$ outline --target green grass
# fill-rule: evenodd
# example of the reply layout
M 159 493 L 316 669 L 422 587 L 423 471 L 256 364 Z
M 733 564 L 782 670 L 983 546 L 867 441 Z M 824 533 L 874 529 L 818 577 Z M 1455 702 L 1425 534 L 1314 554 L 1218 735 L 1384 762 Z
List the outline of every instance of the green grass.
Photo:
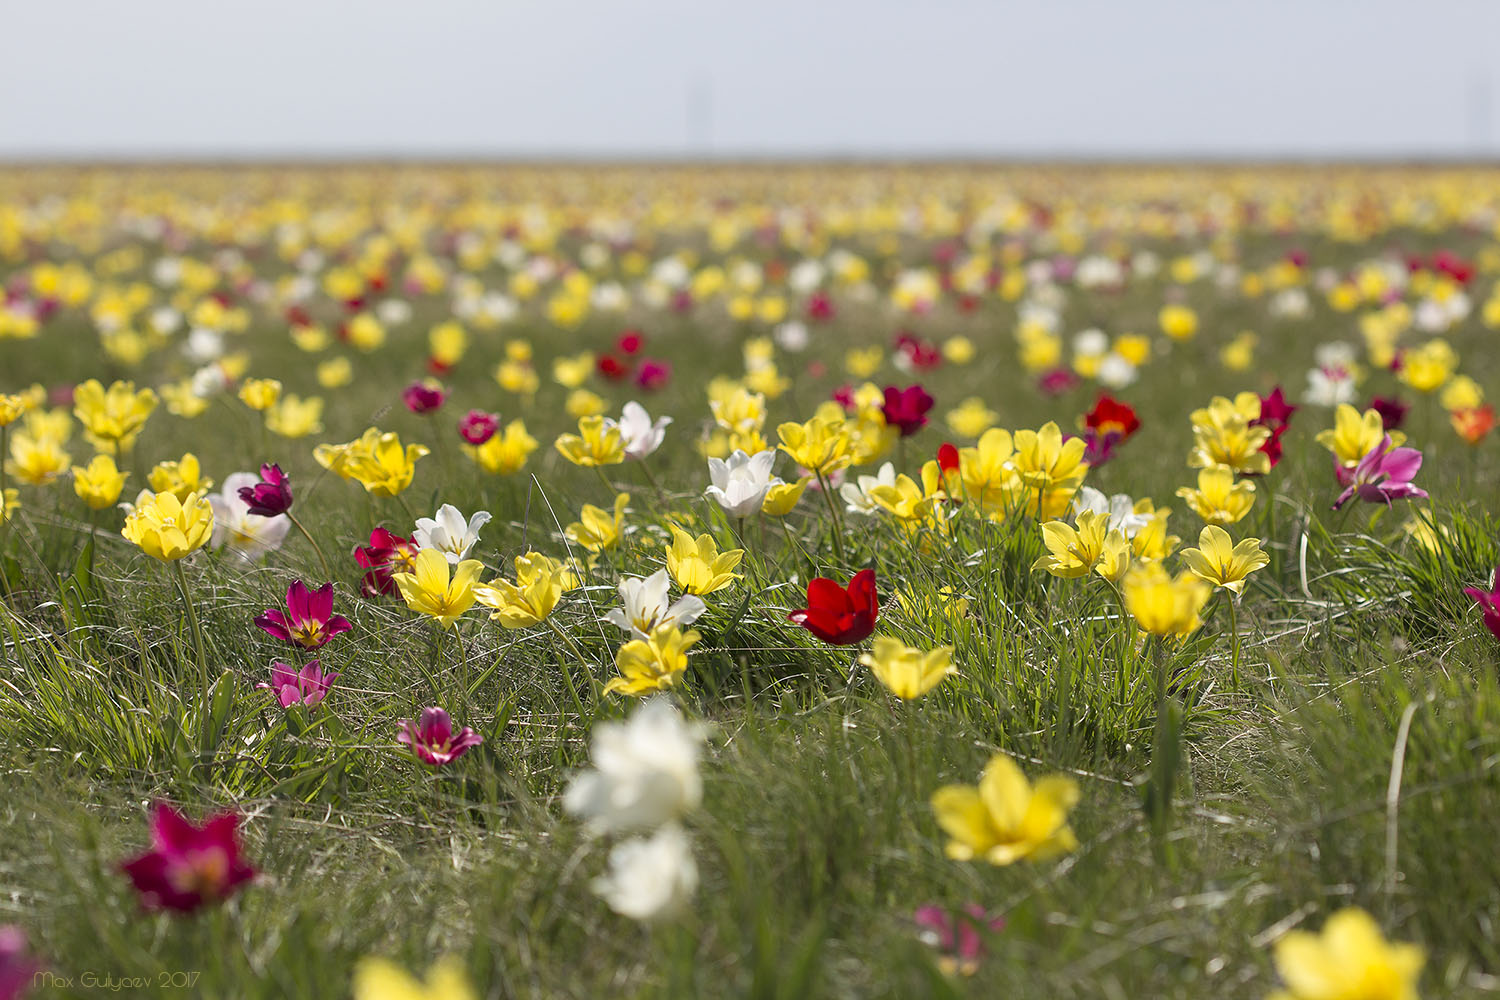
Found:
M 1225 612 L 1215 600 L 1202 631 L 1173 658 L 1186 711 L 1170 811 L 1162 812 L 1152 662 L 1129 643 L 1107 587 L 1030 574 L 1041 544 L 1034 523 L 994 528 L 963 518 L 953 539 L 913 544 L 886 520 L 849 518 L 848 565 L 878 568 L 884 631 L 919 646 L 952 643 L 959 673 L 918 703 L 895 703 L 849 650 L 823 646 L 785 621 L 813 571 L 835 575 L 826 508 L 810 493 L 786 524 L 751 525 L 745 581 L 710 598 L 679 704 L 715 725 L 702 807 L 687 819 L 703 881 L 687 916 L 648 928 L 612 914 L 588 888 L 606 853 L 557 802 L 569 774 L 586 764 L 590 721 L 574 714 L 557 664 L 574 659 L 545 626 L 513 633 L 471 611 L 462 638 L 478 687 L 462 721 L 485 735 L 483 746 L 434 774 L 395 743 L 396 722 L 432 703 L 458 709 L 459 647 L 397 602 L 361 600 L 351 551 L 377 523 L 410 533 L 403 506 L 321 473 L 310 453 L 317 441 L 347 441 L 374 422 L 413 441 L 449 434 L 401 499 L 424 516 L 444 502 L 495 513 L 476 553 L 495 575 L 526 549 L 565 554 L 561 531 L 584 503 L 609 504 L 599 478 L 563 463 L 550 442 L 569 427 L 550 361 L 584 347 L 605 350 L 622 324 L 598 316 L 564 337 L 531 313 L 501 331 L 475 335 L 437 426 L 402 409 L 398 390 L 420 372 L 427 328 L 447 313 L 432 296 L 378 354 L 354 355 L 355 385 L 329 393 L 324 434 L 263 449 L 256 422 L 231 395 L 191 422 L 157 411 L 136 448 L 132 494 L 152 462 L 195 451 L 216 480 L 273 458 L 294 476 L 298 513 L 335 567 L 337 609 L 355 624 L 321 658 L 343 676 L 313 724 L 285 714 L 258 684 L 282 651 L 250 622 L 296 579 L 318 580 L 318 559 L 297 534 L 259 567 L 204 551 L 186 565 L 216 687 L 208 722 L 199 717 L 197 667 L 171 572 L 120 538 L 117 511 L 88 515 L 67 484 L 23 489 L 24 512 L 3 538 L 9 601 L 0 678 L 0 923 L 20 923 L 59 974 L 122 977 L 201 972 L 189 996 L 345 997 L 354 962 L 373 953 L 422 969 L 444 952 L 460 955 L 483 997 L 1262 997 L 1274 987 L 1270 942 L 1349 903 L 1369 909 L 1390 936 L 1428 949 L 1423 996 L 1481 997 L 1500 990 L 1500 866 L 1491 839 L 1500 802 L 1500 650 L 1460 588 L 1484 584 L 1500 558 L 1494 438 L 1474 452 L 1452 434 L 1434 398 L 1418 398 L 1408 423 L 1433 503 L 1330 514 L 1337 488 L 1316 435 L 1332 414 L 1305 406 L 1285 438 L 1286 458 L 1260 485 L 1254 512 L 1231 533 L 1261 537 L 1273 560 L 1246 588 L 1240 685 L 1232 683 Z M 1312 317 L 1291 322 L 1202 281 L 1185 290 L 1203 320 L 1198 339 L 1157 355 L 1127 391 L 1145 426 L 1088 484 L 1173 505 L 1172 529 L 1192 546 L 1200 525 L 1172 492 L 1188 482 L 1189 412 L 1216 394 L 1283 384 L 1298 397 L 1317 342 L 1359 338 L 1352 319 L 1315 300 Z M 608 471 L 632 492 L 629 536 L 554 613 L 601 682 L 614 674 L 615 630 L 598 624 L 621 573 L 644 576 L 662 564 L 666 521 L 692 522 L 729 544 L 731 525 L 700 495 L 708 477 L 691 441 L 710 419 L 701 387 L 714 375 L 740 373 L 739 344 L 762 330 L 713 317 L 637 314 L 653 353 L 675 365 L 668 389 L 635 397 L 676 419 L 651 467 L 671 495 L 659 500 L 630 465 Z M 1060 771 L 1079 780 L 1078 852 L 1057 861 L 1001 868 L 948 860 L 927 799 L 942 784 L 974 781 L 993 751 L 1015 755 L 1031 776 Z M 244 813 L 247 850 L 263 876 L 224 906 L 190 918 L 143 914 L 117 863 L 145 846 L 147 803 L 165 797 L 197 816 L 230 805 Z M 980 347 L 976 362 L 921 375 L 943 413 L 969 394 L 983 396 L 1011 428 L 1071 423 L 1094 399 L 1091 387 L 1045 399 L 1015 364 L 1014 305 L 991 298 L 972 316 L 944 308 L 917 323 L 928 338 L 963 332 Z M 95 337 L 85 316 L 65 311 L 38 340 L 0 342 L 10 388 L 99 376 L 155 384 L 185 372 L 180 357 L 164 352 L 130 372 L 78 349 Z M 766 422 L 803 418 L 838 383 L 845 346 L 885 342 L 901 322 L 882 307 L 848 304 L 802 358 L 777 353 L 794 384 Z M 975 977 L 945 978 L 910 920 L 917 905 L 972 901 L 1007 916 Z M 487 478 L 459 455 L 449 425 L 470 406 L 523 416 L 542 446 L 518 477 Z M 1070 291 L 1064 329 L 1152 330 L 1169 282 L 1163 275 L 1116 294 Z M 277 318 L 260 313 L 231 347 L 250 353 L 250 375 L 276 377 L 300 395 L 320 391 Z M 1261 267 L 1292 245 L 1309 246 L 1315 264 L 1346 268 L 1377 251 L 1302 235 L 1242 237 L 1243 263 Z M 490 377 L 506 339 L 529 338 L 544 387 L 533 407 L 503 394 Z M 1469 376 L 1500 393 L 1492 333 L 1474 317 L 1448 334 Z M 1262 336 L 1253 373 L 1224 372 L 1217 350 L 1244 327 Z M 1387 233 L 1408 248 L 1449 246 L 1472 256 L 1491 241 L 1455 231 Z M 1449 531 L 1437 555 L 1403 537 L 1401 522 L 1418 513 Z M 948 438 L 939 421 L 906 444 L 915 459 Z M 633 387 L 591 382 L 617 413 Z M 944 587 L 970 602 L 957 619 L 939 611 Z M 1379 372 L 1361 388 L 1362 398 L 1395 386 Z M 631 706 L 606 698 L 597 716 L 621 717 Z M 828 361 L 832 375 L 805 374 L 808 356 Z M 97 995 L 77 984 L 39 995 Z M 1169 254 L 1198 247 L 1137 240 Z M 875 382 L 910 382 L 887 364 Z

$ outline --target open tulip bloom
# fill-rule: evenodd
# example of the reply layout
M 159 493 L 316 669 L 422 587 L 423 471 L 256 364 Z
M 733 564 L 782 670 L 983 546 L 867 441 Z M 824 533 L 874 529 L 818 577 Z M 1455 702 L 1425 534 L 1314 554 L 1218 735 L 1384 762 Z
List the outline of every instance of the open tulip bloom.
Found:
M 629 633 L 636 639 L 648 639 L 651 633 L 661 626 L 685 627 L 698 619 L 706 609 L 706 605 L 698 596 L 686 595 L 669 604 L 670 579 L 667 570 L 663 569 L 645 578 L 625 577 L 618 586 L 622 607 L 611 610 L 602 618 Z
M 1362 457 L 1351 473 L 1350 482 L 1332 506 L 1336 511 L 1356 495 L 1369 502 L 1382 502 L 1389 506 L 1395 499 L 1427 498 L 1429 494 L 1411 481 L 1422 466 L 1423 455 L 1418 449 L 1407 447 L 1393 447 L 1391 437 L 1387 434 L 1380 442 Z
M 773 450 L 763 450 L 752 456 L 737 449 L 725 460 L 714 458 L 708 460 L 711 484 L 705 491 L 705 495 L 716 501 L 728 515 L 737 518 L 744 518 L 759 512 L 772 485 L 780 481 L 771 476 L 771 472 L 777 453 Z
M 437 707 L 423 708 L 418 721 L 400 720 L 397 742 L 408 745 L 421 761 L 436 768 L 456 760 L 473 747 L 483 743 L 482 737 L 466 726 L 455 733 L 452 720 L 446 711 Z
M 254 619 L 254 623 L 271 636 L 289 644 L 306 649 L 320 648 L 338 635 L 351 629 L 352 625 L 345 617 L 332 614 L 333 586 L 331 582 L 312 592 L 298 579 L 289 586 L 286 596 L 286 610 L 273 608 Z
M 310 660 L 300 670 L 279 661 L 272 664 L 272 680 L 270 684 L 262 683 L 257 685 L 257 689 L 272 690 L 283 709 L 299 703 L 308 708 L 314 707 L 323 701 L 339 674 L 335 672 L 324 674 L 317 660 Z
M 242 859 L 236 833 L 239 817 L 233 811 L 212 816 L 200 828 L 165 802 L 155 805 L 151 826 L 152 848 L 120 866 L 137 890 L 145 908 L 189 912 L 227 897 L 255 876 L 256 870 Z
M 478 511 L 466 520 L 460 511 L 451 504 L 444 504 L 438 510 L 435 518 L 418 518 L 413 538 L 421 549 L 433 549 L 443 554 L 450 564 L 456 565 L 466 557 L 473 546 L 477 543 L 479 531 L 493 516 L 487 511 Z

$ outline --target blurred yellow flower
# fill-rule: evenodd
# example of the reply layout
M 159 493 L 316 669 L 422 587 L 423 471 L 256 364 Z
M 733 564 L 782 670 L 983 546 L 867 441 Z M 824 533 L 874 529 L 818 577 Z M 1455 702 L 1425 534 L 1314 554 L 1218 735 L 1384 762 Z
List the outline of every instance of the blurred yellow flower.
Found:
M 1388 942 L 1373 919 L 1362 909 L 1351 907 L 1338 911 L 1328 918 L 1319 933 L 1295 930 L 1278 939 L 1273 949 L 1274 964 L 1287 989 L 1273 992 L 1267 1000 L 1418 1000 L 1417 983 L 1426 958 L 1423 949 L 1413 944 Z
M 309 397 L 305 399 L 289 393 L 265 411 L 266 428 L 278 436 L 289 439 L 297 439 L 322 431 L 321 417 L 324 409 L 324 400 L 319 397 Z
M 502 431 L 495 434 L 481 446 L 463 445 L 464 452 L 486 472 L 495 475 L 510 475 L 522 469 L 530 456 L 540 444 L 527 431 L 524 421 L 517 419 L 509 422 Z
M 1172 578 L 1158 562 L 1135 566 L 1124 577 L 1122 592 L 1126 608 L 1142 631 L 1161 637 L 1187 637 L 1201 625 L 1199 614 L 1213 590 L 1207 583 L 1186 571 Z
M 119 472 L 112 457 L 108 455 L 96 455 L 86 467 L 73 466 L 74 491 L 91 509 L 102 510 L 117 503 L 128 475 Z
M 595 554 L 614 548 L 622 536 L 625 507 L 630 498 L 629 493 L 617 493 L 612 512 L 587 503 L 582 508 L 579 521 L 570 524 L 563 530 L 566 537 L 574 543 Z
M 595 467 L 622 463 L 625 457 L 623 436 L 615 421 L 597 415 L 581 418 L 578 425 L 579 433 L 560 435 L 553 445 L 559 453 L 570 462 L 581 467 Z
M 604 692 L 640 696 L 672 687 L 680 678 L 687 668 L 687 652 L 701 637 L 696 630 L 683 630 L 671 624 L 657 627 L 646 639 L 635 639 L 624 644 L 617 652 L 615 663 L 620 676 L 610 680 L 604 687 Z
M 1008 865 L 1021 860 L 1042 860 L 1075 850 L 1079 844 L 1066 819 L 1080 797 L 1076 781 L 1060 775 L 1042 778 L 1033 786 L 1015 762 L 1003 754 L 994 754 L 983 773 L 978 786 L 952 785 L 937 789 L 930 802 L 940 826 L 951 838 L 945 848 L 950 859 L 963 861 L 981 859 L 995 865 Z
M 114 455 L 130 449 L 158 402 L 156 394 L 148 388 L 137 391 L 133 382 L 116 380 L 106 391 L 98 380 L 90 379 L 76 387 L 74 393 L 74 414 L 83 426 L 85 437 L 101 452 Z
M 280 399 L 282 388 L 281 382 L 274 379 L 248 379 L 242 385 L 238 394 L 241 401 L 252 410 L 266 411 Z
M 882 636 L 875 638 L 871 651 L 860 656 L 858 662 L 868 667 L 884 687 L 896 696 L 904 700 L 916 699 L 926 694 L 945 678 L 957 671 L 952 664 L 953 646 L 940 646 L 925 653 L 892 637 Z

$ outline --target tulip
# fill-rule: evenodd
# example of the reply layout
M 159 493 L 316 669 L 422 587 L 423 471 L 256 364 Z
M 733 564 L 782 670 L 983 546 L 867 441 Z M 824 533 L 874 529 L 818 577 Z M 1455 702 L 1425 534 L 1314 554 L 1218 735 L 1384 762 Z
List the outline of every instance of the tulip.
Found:
M 443 766 L 462 756 L 469 748 L 483 744 L 483 738 L 470 728 L 464 727 L 455 735 L 450 715 L 440 707 L 429 707 L 423 709 L 417 722 L 400 720 L 397 741 L 410 746 L 417 758 L 434 768 Z
M 237 473 L 226 477 L 223 491 L 208 498 L 214 513 L 213 547 L 218 548 L 226 546 L 244 561 L 250 562 L 280 547 L 292 524 L 290 514 L 263 515 L 255 511 L 275 509 L 275 503 L 258 507 L 253 498 L 256 491 L 266 485 L 252 473 Z M 271 492 L 267 499 L 281 496 L 273 487 L 267 487 Z M 262 475 L 275 466 L 263 466 Z M 290 493 L 288 488 L 286 495 L 289 506 Z
M 495 475 L 510 475 L 522 469 L 530 455 L 537 449 L 538 443 L 527 431 L 524 421 L 518 419 L 508 422 L 503 433 L 495 433 L 480 445 L 465 448 L 466 453 L 486 472 Z
M 20 928 L 4 924 L 0 929 L 0 1000 L 17 1000 L 30 990 L 38 973 L 42 970 L 43 966 L 29 951 L 26 935 Z
M 883 391 L 884 403 L 881 412 L 887 424 L 898 429 L 902 437 L 910 436 L 926 426 L 928 419 L 927 415 L 934 403 L 933 397 L 920 385 L 913 385 L 903 389 L 888 385 Z
M 171 493 L 143 493 L 126 517 L 122 535 L 152 557 L 164 561 L 176 561 L 207 544 L 211 540 L 214 524 L 213 509 L 209 501 L 192 492 L 181 500 Z
M 698 871 L 685 833 L 675 824 L 667 824 L 649 838 L 637 838 L 618 843 L 611 849 L 608 860 L 608 873 L 592 882 L 591 887 L 616 913 L 640 921 L 649 921 L 674 915 L 682 910 L 696 890 L 698 883 Z
M 472 408 L 459 423 L 459 433 L 469 445 L 477 447 L 483 445 L 493 437 L 498 429 L 499 418 L 496 414 Z
M 625 444 L 620 428 L 613 420 L 596 415 L 579 419 L 579 434 L 562 434 L 556 441 L 554 446 L 559 453 L 570 462 L 581 467 L 600 467 L 606 465 L 620 464 L 625 459 Z
M 269 635 L 286 643 L 306 649 L 320 648 L 337 636 L 352 629 L 352 624 L 342 616 L 332 614 L 333 584 L 328 582 L 318 589 L 311 592 L 300 579 L 290 585 L 286 594 L 286 611 L 279 608 L 270 609 L 254 619 L 254 623 Z
M 1268 1000 L 1416 1000 L 1418 979 L 1426 958 L 1422 949 L 1413 944 L 1387 942 L 1374 920 L 1365 911 L 1352 907 L 1338 911 L 1328 918 L 1319 933 L 1292 930 L 1276 942 L 1273 953 L 1275 967 L 1287 988 L 1272 994 Z
M 361 960 L 356 966 L 351 988 L 353 1000 L 478 1000 L 479 995 L 472 986 L 459 960 L 450 956 L 439 960 L 430 967 L 424 980 L 419 980 L 395 963 L 383 958 L 369 957 Z
M 460 511 L 451 504 L 444 504 L 438 510 L 435 518 L 417 518 L 413 539 L 421 550 L 435 550 L 443 555 L 450 564 L 457 564 L 464 559 L 478 540 L 478 532 L 493 516 L 487 511 L 478 511 L 466 520 Z
M 624 444 L 625 457 L 634 460 L 641 460 L 655 452 L 663 441 L 666 427 L 672 423 L 672 417 L 661 417 L 653 423 L 649 414 L 639 403 L 632 401 L 625 404 L 618 425 Z
M 282 392 L 282 384 L 276 379 L 247 379 L 242 385 L 239 391 L 239 397 L 251 410 L 264 411 L 276 404 Z
M 183 455 L 180 461 L 164 461 L 157 464 L 148 475 L 148 482 L 151 489 L 159 494 L 170 493 L 182 501 L 190 494 L 206 495 L 214 481 L 210 478 L 203 476 L 198 458 L 190 452 Z
M 944 645 L 927 652 L 909 646 L 895 638 L 884 636 L 876 638 L 871 651 L 860 656 L 858 662 L 870 668 L 882 685 L 893 694 L 904 700 L 913 700 L 926 694 L 946 677 L 957 672 L 951 663 L 953 647 Z
M 695 538 L 679 526 L 669 523 L 674 539 L 668 548 L 666 558 L 667 568 L 680 587 L 691 594 L 706 595 L 729 586 L 739 577 L 731 572 L 740 562 L 744 554 L 743 549 L 730 549 L 720 553 L 711 535 L 704 533 Z
M 1475 587 L 1464 588 L 1463 592 L 1477 603 L 1481 608 L 1484 625 L 1496 638 L 1500 640 L 1500 568 L 1497 568 L 1493 585 L 1488 592 Z
M 226 898 L 256 875 L 255 869 L 243 859 L 236 835 L 239 816 L 232 811 L 211 816 L 201 827 L 193 824 L 169 804 L 162 802 L 155 805 L 151 827 L 152 849 L 122 864 L 121 869 L 129 877 L 146 908 L 189 912 Z
M 397 589 L 392 577 L 395 572 L 411 572 L 419 546 L 413 540 L 394 535 L 385 528 L 374 528 L 371 533 L 368 546 L 354 549 L 355 559 L 361 567 L 367 570 L 361 582 L 361 592 L 370 597 L 395 593 Z
M 580 520 L 569 524 L 564 530 L 564 534 L 570 541 L 595 554 L 614 548 L 622 537 L 625 506 L 630 500 L 629 494 L 617 493 L 612 512 L 590 504 L 584 505 L 580 513 Z
M 448 629 L 476 602 L 476 579 L 484 567 L 480 561 L 467 559 L 453 563 L 441 552 L 432 548 L 422 548 L 415 556 L 411 572 L 392 573 L 392 579 L 410 609 L 432 617 L 441 628 Z
M 239 498 L 246 505 L 247 514 L 270 518 L 288 512 L 293 502 L 293 495 L 290 486 L 290 477 L 286 476 L 277 464 L 266 463 L 261 466 L 260 479 L 253 484 L 239 487 L 237 491 Z
M 1415 448 L 1393 447 L 1390 436 L 1386 436 L 1361 459 L 1350 475 L 1348 484 L 1332 506 L 1335 511 L 1356 495 L 1369 502 L 1384 502 L 1388 507 L 1394 499 L 1428 498 L 1429 493 L 1410 482 L 1422 465 L 1423 454 Z
M 1255 498 L 1255 485 L 1248 482 L 1235 482 L 1233 470 L 1225 466 L 1212 466 L 1199 471 L 1197 488 L 1183 487 L 1176 491 L 1206 523 L 1225 526 L 1235 523 L 1245 517 L 1253 506 Z
M 1067 822 L 1067 814 L 1080 798 L 1077 783 L 1061 775 L 1043 778 L 1033 786 L 1013 760 L 1002 754 L 995 754 L 985 768 L 978 787 L 955 785 L 939 788 L 930 801 L 939 824 L 951 838 L 945 848 L 948 858 L 964 861 L 981 858 L 994 865 L 1008 865 L 1020 860 L 1042 860 L 1077 849 L 1077 839 Z
M 446 398 L 446 393 L 441 385 L 431 381 L 420 381 L 409 384 L 402 392 L 402 399 L 409 411 L 415 414 L 426 414 L 434 411 L 441 407 Z
M 1152 562 L 1133 568 L 1123 576 L 1122 593 L 1125 606 L 1141 630 L 1154 636 L 1184 638 L 1201 626 L 1199 614 L 1211 593 L 1212 587 L 1189 572 L 1181 572 L 1174 578 L 1158 563 Z
M 339 674 L 335 672 L 326 674 L 322 672 L 318 660 L 314 659 L 303 665 L 300 670 L 281 662 L 272 663 L 272 680 L 270 684 L 263 683 L 256 685 L 257 689 L 272 690 L 283 709 L 299 703 L 309 708 L 315 707 L 325 698 Z
M 777 453 L 772 450 L 761 451 L 752 456 L 736 449 L 726 461 L 716 458 L 707 459 L 712 484 L 705 490 L 705 495 L 716 501 L 730 516 L 742 519 L 760 511 L 773 484 L 781 482 L 770 475 Z
M 831 579 L 819 577 L 809 581 L 807 588 L 807 608 L 789 613 L 788 619 L 831 645 L 849 645 L 861 642 L 872 634 L 880 613 L 875 570 L 867 568 L 855 574 L 846 587 Z
M 655 829 L 700 806 L 703 788 L 697 764 L 709 729 L 705 724 L 686 722 L 667 697 L 646 699 L 624 722 L 601 721 L 592 729 L 591 769 L 574 776 L 563 795 L 564 810 L 583 819 L 594 832 L 613 833 Z
M 538 552 L 530 552 L 514 559 L 516 583 L 500 579 L 478 586 L 475 591 L 478 602 L 495 610 L 491 617 L 507 629 L 518 629 L 541 623 L 546 620 L 559 601 L 563 592 L 576 584 L 566 566 Z
M 674 685 L 685 672 L 687 665 L 687 652 L 700 638 L 700 634 L 693 630 L 684 631 L 673 624 L 660 625 L 645 638 L 630 640 L 618 650 L 615 661 L 620 676 L 610 680 L 604 687 L 605 693 L 619 693 L 638 696 L 662 690 Z
M 107 392 L 98 380 L 90 379 L 75 388 L 73 397 L 74 413 L 83 425 L 85 437 L 103 453 L 114 456 L 130 449 L 158 402 L 156 394 L 149 388 L 137 392 L 133 382 L 113 382 Z
M 119 471 L 113 458 L 107 454 L 95 455 L 86 467 L 74 466 L 72 470 L 75 492 L 89 508 L 100 511 L 117 503 L 128 475 Z
M 976 973 L 984 953 L 984 939 L 986 935 L 1001 931 L 1005 925 L 1004 917 L 992 917 L 978 903 L 969 903 L 959 912 L 938 905 L 929 905 L 917 908 L 913 920 L 920 929 L 919 939 L 939 952 L 939 966 L 947 975 L 960 974 L 968 977 Z

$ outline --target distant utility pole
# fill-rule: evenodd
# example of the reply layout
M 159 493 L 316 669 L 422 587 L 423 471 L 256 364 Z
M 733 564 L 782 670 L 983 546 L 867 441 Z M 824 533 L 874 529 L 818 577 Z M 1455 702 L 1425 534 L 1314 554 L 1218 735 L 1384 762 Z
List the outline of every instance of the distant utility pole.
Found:
M 1482 70 L 1474 70 L 1471 75 L 1467 101 L 1468 119 L 1468 144 L 1471 155 L 1488 156 L 1491 152 L 1491 141 L 1490 134 L 1492 114 L 1491 87 L 1488 73 Z
M 688 151 L 693 156 L 708 157 L 712 151 L 713 98 L 711 77 L 706 74 L 701 74 L 689 80 L 687 95 L 687 129 Z

